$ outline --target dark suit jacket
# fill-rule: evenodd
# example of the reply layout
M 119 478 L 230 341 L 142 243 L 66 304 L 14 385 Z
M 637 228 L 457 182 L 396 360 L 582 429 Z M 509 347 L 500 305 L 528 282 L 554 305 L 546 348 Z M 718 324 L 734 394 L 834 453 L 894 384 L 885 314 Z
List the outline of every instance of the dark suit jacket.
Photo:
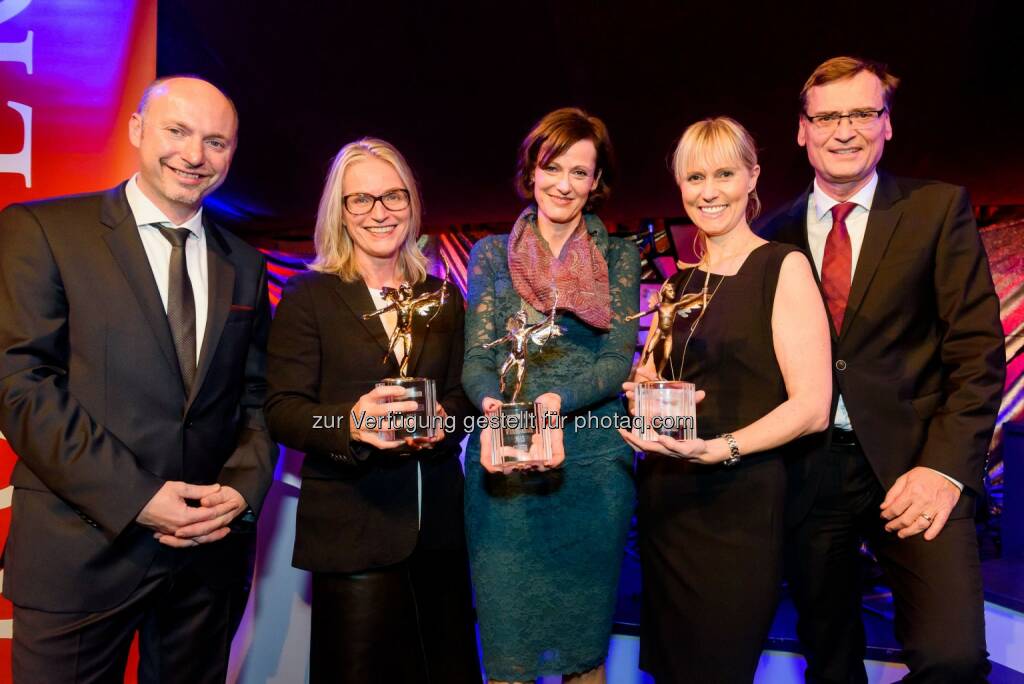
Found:
M 235 578 L 246 567 L 235 536 L 197 549 L 170 550 L 157 544 L 149 530 L 133 522 L 140 511 L 166 480 L 231 485 L 258 511 L 270 483 L 277 451 L 263 424 L 265 342 L 269 324 L 265 263 L 258 252 L 204 218 L 208 252 L 209 314 L 194 389 L 186 398 L 165 311 L 122 185 L 108 192 L 7 207 L 0 215 L 0 425 L 19 458 L 11 479 L 15 488 L 7 549 L 4 593 L 16 605 L 50 611 L 101 611 L 125 601 L 154 563 L 172 553 L 175 562 L 193 562 L 216 578 Z
M 917 465 L 933 468 L 965 484 L 965 493 L 952 515 L 971 516 L 976 494 L 982 492 L 985 460 L 1002 392 L 1005 370 L 1004 340 L 999 317 L 999 303 L 965 189 L 938 182 L 898 178 L 880 173 L 841 331 L 833 331 L 834 387 L 833 412 L 840 392 L 863 450 L 882 486 L 888 489 L 900 475 Z M 798 440 L 791 464 L 791 521 L 800 519 L 809 509 L 817 488 L 831 430 Z M 767 238 L 798 245 L 809 255 L 806 227 L 809 189 L 761 231 Z
M 293 565 L 313 571 L 353 573 L 400 562 L 409 556 L 417 544 L 426 548 L 461 548 L 464 544 L 463 517 L 463 476 L 458 456 L 464 417 L 474 412 L 461 387 L 464 340 L 464 301 L 457 288 L 449 286 L 451 297 L 427 328 L 425 319 L 415 318 L 409 375 L 435 379 L 438 399 L 449 416 L 455 417 L 457 429 L 432 449 L 416 453 L 383 451 L 349 440 L 349 413 L 359 398 L 384 377 L 396 377 L 399 369 L 392 355 L 387 365 L 381 363 L 389 341 L 379 319 L 362 320 L 362 315 L 376 308 L 362 279 L 348 284 L 336 276 L 311 272 L 294 276 L 286 285 L 273 322 L 269 344 L 267 418 L 272 435 L 282 443 L 304 453 Z M 417 530 L 417 459 L 422 465 L 422 522 Z M 416 295 L 439 289 L 441 280 L 431 277 L 413 288 Z

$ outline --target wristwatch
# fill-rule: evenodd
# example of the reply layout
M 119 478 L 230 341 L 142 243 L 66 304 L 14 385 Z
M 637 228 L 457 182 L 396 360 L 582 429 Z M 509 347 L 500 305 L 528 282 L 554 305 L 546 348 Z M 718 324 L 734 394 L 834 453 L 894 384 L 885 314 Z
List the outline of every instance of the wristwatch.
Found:
M 737 442 L 731 433 L 725 433 L 718 436 L 725 440 L 730 450 L 730 457 L 720 463 L 725 466 L 733 466 L 740 462 L 740 450 Z

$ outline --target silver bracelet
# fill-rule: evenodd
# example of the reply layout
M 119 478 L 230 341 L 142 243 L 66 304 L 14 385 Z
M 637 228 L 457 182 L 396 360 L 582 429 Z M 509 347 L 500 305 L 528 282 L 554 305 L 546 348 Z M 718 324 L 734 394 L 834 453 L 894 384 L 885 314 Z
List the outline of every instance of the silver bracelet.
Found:
M 720 463 L 725 466 L 733 466 L 740 462 L 740 450 L 737 442 L 731 433 L 724 433 L 718 436 L 725 440 L 725 441 L 729 447 L 730 457 Z

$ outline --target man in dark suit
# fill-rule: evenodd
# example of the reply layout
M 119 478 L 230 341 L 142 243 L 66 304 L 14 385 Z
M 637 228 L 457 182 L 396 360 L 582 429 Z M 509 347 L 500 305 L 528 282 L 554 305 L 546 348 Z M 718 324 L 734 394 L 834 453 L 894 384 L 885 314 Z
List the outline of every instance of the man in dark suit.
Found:
M 865 539 L 888 575 L 896 608 L 896 635 L 904 647 L 910 682 L 984 682 L 990 668 L 985 647 L 983 598 L 973 512 L 983 489 L 984 465 L 1003 386 L 1005 360 L 998 301 L 965 189 L 941 183 L 898 178 L 876 171 L 886 141 L 891 138 L 890 102 L 898 82 L 880 63 L 840 56 L 821 64 L 804 85 L 798 137 L 815 171 L 814 185 L 768 225 L 765 237 L 800 245 L 814 261 L 832 324 L 834 363 L 833 429 L 801 440 L 790 466 L 790 581 L 799 615 L 798 632 L 808 660 L 808 682 L 864 682 L 865 635 L 860 616 L 859 545 Z
M 235 149 L 238 114 L 230 100 L 209 82 L 194 78 L 168 78 L 151 84 L 129 124 L 129 139 L 139 152 L 139 173 L 112 191 L 7 207 L 0 215 L 0 425 L 17 454 L 10 533 L 5 552 L 4 594 L 14 603 L 14 682 L 121 682 L 133 632 L 140 636 L 140 682 L 224 682 L 232 637 L 244 607 L 251 568 L 252 523 L 270 484 L 277 451 L 263 423 L 265 347 L 269 322 L 265 264 L 258 252 L 216 226 L 202 213 L 202 199 L 224 182 Z

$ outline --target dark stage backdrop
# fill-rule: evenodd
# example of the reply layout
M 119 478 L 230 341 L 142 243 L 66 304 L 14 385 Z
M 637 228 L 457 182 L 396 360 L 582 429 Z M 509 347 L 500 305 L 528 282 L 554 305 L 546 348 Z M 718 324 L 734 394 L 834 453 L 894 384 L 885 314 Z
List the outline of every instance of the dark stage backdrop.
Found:
M 308 238 L 328 161 L 344 143 L 369 134 L 391 140 L 406 154 L 422 182 L 430 230 L 452 225 L 511 221 L 521 205 L 510 186 L 517 145 L 534 120 L 555 107 L 577 104 L 606 119 L 619 152 L 621 175 L 604 218 L 636 226 L 641 218 L 672 216 L 682 212 L 666 159 L 683 128 L 701 116 L 731 114 L 751 129 L 762 150 L 761 194 L 769 209 L 798 192 L 811 180 L 804 153 L 795 143 L 798 92 L 811 69 L 827 57 L 850 52 L 886 61 L 904 81 L 895 99 L 894 134 L 882 165 L 899 174 L 943 179 L 968 186 L 976 205 L 1024 204 L 1019 74 L 1024 71 L 1012 3 L 943 1 L 886 3 L 766 2 L 751 10 L 745 3 L 601 2 L 331 2 L 160 0 L 157 73 L 197 72 L 219 82 L 236 98 L 242 119 L 240 151 L 219 200 L 238 230 L 249 237 Z

